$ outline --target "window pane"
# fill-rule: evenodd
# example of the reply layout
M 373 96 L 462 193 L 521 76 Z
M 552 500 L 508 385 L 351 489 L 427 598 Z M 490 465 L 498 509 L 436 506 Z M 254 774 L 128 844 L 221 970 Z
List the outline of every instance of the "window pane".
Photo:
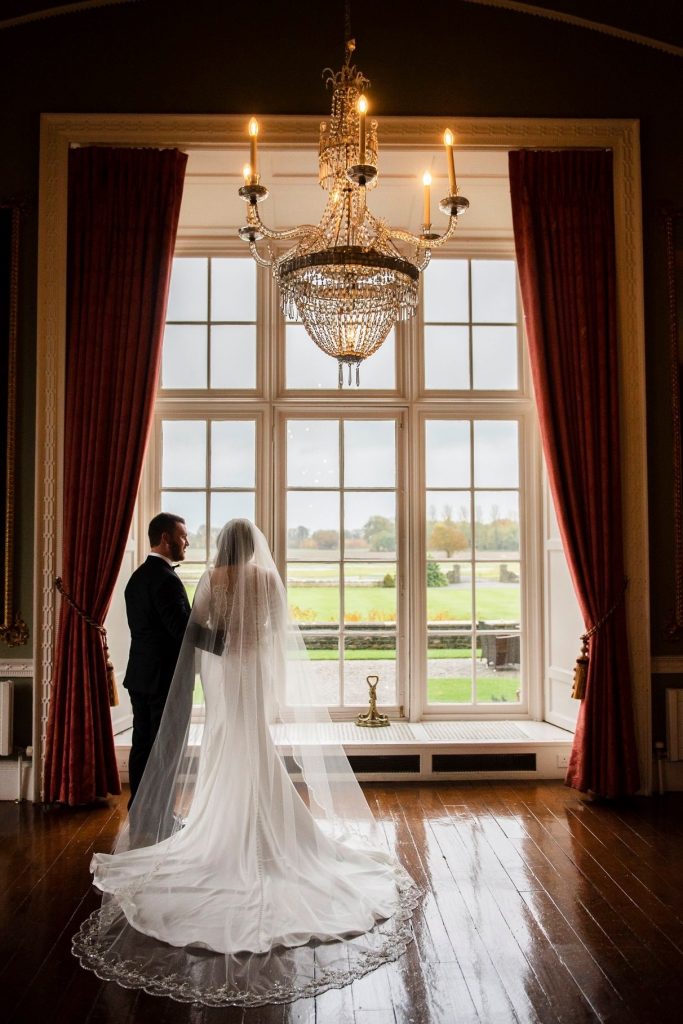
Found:
M 429 557 L 426 563 L 427 606 L 427 616 L 429 629 L 438 623 L 445 623 L 460 630 L 471 627 L 472 617 L 472 603 L 471 580 L 469 567 L 450 562 L 439 562 Z
M 469 363 L 469 328 L 464 326 L 425 326 L 424 331 L 425 359 L 425 388 L 433 389 L 465 390 L 470 388 Z
M 396 632 L 389 632 L 366 634 L 348 628 L 345 635 L 344 658 L 344 688 L 345 704 L 367 707 L 369 698 L 368 676 L 378 676 L 377 699 L 379 705 L 395 705 L 397 701 L 396 672 Z
M 323 352 L 310 338 L 301 324 L 287 324 L 285 334 L 286 356 L 286 389 L 336 389 L 338 385 L 338 366 L 337 361 Z
M 370 623 L 376 628 L 395 628 L 397 611 L 396 563 L 357 563 L 345 564 L 344 571 L 344 623 L 360 623 L 367 627 Z
M 475 485 L 479 487 L 518 487 L 518 424 L 514 421 L 474 421 L 474 445 Z
M 519 563 L 506 563 L 479 561 L 476 565 L 475 598 L 477 629 L 496 630 L 506 632 L 519 630 L 521 610 Z
M 288 550 L 300 553 L 303 549 L 312 560 L 334 560 L 339 558 L 339 493 L 327 491 L 289 491 L 287 497 Z
M 428 491 L 426 497 L 426 536 L 427 552 L 437 558 L 470 559 L 471 549 L 470 500 L 470 491 Z
M 475 546 L 477 552 L 486 552 L 485 557 L 505 557 L 509 552 L 511 558 L 517 558 L 519 553 L 519 493 L 515 491 L 477 491 L 474 496 L 475 512 Z
M 206 483 L 206 422 L 202 420 L 185 421 L 165 420 L 162 424 L 162 487 L 204 487 Z
M 311 339 L 302 324 L 287 323 L 285 331 L 286 359 L 286 388 L 309 390 L 336 390 L 338 386 L 338 364 L 335 358 L 324 353 Z M 360 365 L 360 386 L 367 389 L 392 390 L 396 387 L 395 354 L 395 335 L 393 329 L 389 336 L 376 352 Z M 345 367 L 343 381 L 346 386 L 348 379 L 348 371 Z M 352 372 L 352 382 L 355 387 L 355 368 Z
M 349 421 L 344 422 L 344 483 L 346 487 L 360 487 L 365 486 L 394 487 L 396 479 L 396 426 L 394 420 Z
M 242 421 L 214 421 L 211 426 L 211 483 L 213 487 L 255 487 L 255 442 L 256 426 L 254 420 Z
M 396 559 L 396 500 L 394 492 L 346 492 L 344 496 L 344 522 L 346 553 L 347 559 L 374 557 L 379 560 Z
M 489 390 L 504 389 L 516 389 L 518 385 L 517 358 L 517 327 L 473 327 L 473 385 L 475 389 Z
M 330 624 L 339 625 L 340 612 L 339 569 L 338 564 L 319 562 L 303 563 L 289 562 L 287 568 L 287 587 L 290 612 L 294 620 L 301 625 L 306 634 L 304 638 L 308 649 L 328 649 L 328 645 L 322 642 L 319 646 L 314 643 L 315 635 L 322 632 L 320 628 Z M 338 643 L 336 639 L 331 642 L 331 648 L 337 649 Z M 300 557 L 303 553 L 293 548 Z
M 287 478 L 289 486 L 301 486 L 334 487 L 339 485 L 339 422 L 335 420 L 289 420 L 287 424 Z
M 211 263 L 211 320 L 216 321 L 241 321 L 254 322 L 256 318 L 256 265 L 252 259 L 212 258 Z
M 211 497 L 211 518 L 210 557 L 214 556 L 216 549 L 216 539 L 221 529 L 226 523 L 235 518 L 246 518 L 253 522 L 255 518 L 255 497 L 254 492 L 237 492 L 212 492 Z
M 468 260 L 435 259 L 431 262 L 424 273 L 424 322 L 429 323 L 467 323 L 469 319 L 468 276 Z
M 340 677 L 339 638 L 330 636 L 322 637 L 304 625 L 301 628 L 303 638 L 308 651 L 308 663 L 306 669 L 314 694 L 313 706 L 339 707 L 341 703 L 340 696 Z M 287 670 L 291 671 L 295 663 L 289 662 Z M 289 703 L 296 703 L 289 698 Z M 313 650 L 309 645 L 314 644 Z
M 211 352 L 211 388 L 250 389 L 256 387 L 256 325 L 222 326 L 211 326 L 210 336 Z
M 515 323 L 517 319 L 516 300 L 516 277 L 515 262 L 511 260 L 472 260 L 472 287 L 473 321 L 480 323 Z
M 208 262 L 206 258 L 192 258 L 180 257 L 173 260 L 166 317 L 167 321 L 207 321 L 207 266 Z
M 468 487 L 470 483 L 470 422 L 466 420 L 433 420 L 426 422 L 426 481 L 428 487 Z
M 206 528 L 206 491 L 192 492 L 162 491 L 161 496 L 162 510 L 179 515 L 185 520 L 188 535 L 189 545 L 185 556 L 188 561 L 196 561 L 206 563 L 207 557 Z
M 472 703 L 472 678 L 473 670 L 472 637 L 470 633 L 462 633 L 445 626 L 440 629 L 430 629 L 428 636 L 428 702 L 442 704 L 449 703 Z
M 481 703 L 519 703 L 521 695 L 520 656 L 521 641 L 519 633 L 504 629 L 478 633 L 477 639 L 477 659 L 475 663 L 476 687 L 477 701 Z
M 162 353 L 162 388 L 186 389 L 207 387 L 207 326 L 172 325 L 167 324 L 165 328 Z

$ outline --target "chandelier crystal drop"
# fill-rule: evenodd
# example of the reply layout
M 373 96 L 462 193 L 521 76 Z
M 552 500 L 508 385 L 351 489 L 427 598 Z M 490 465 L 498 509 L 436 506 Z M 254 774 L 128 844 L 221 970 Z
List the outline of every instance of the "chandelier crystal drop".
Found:
M 377 121 L 367 119 L 367 101 L 364 94 L 371 84 L 351 62 L 356 43 L 351 39 L 346 42 L 346 59 L 340 72 L 323 71 L 333 92 L 331 118 L 320 125 L 319 182 L 329 195 L 319 223 L 281 231 L 269 229 L 261 220 L 258 205 L 269 193 L 261 183 L 257 163 L 258 123 L 252 118 L 249 125 L 250 163 L 244 167 L 245 182 L 238 192 L 247 203 L 247 224 L 239 230 L 257 264 L 271 269 L 280 291 L 282 310 L 289 319 L 300 319 L 312 340 L 324 352 L 338 359 L 340 389 L 346 365 L 350 385 L 353 372 L 358 386 L 360 363 L 378 350 L 396 323 L 410 319 L 417 309 L 420 273 L 427 267 L 433 249 L 443 245 L 453 234 L 459 217 L 469 206 L 468 200 L 458 194 L 454 170 L 451 132 L 444 137 L 449 161 L 449 194 L 439 205 L 450 221 L 442 236 L 432 232 L 429 214 L 429 175 L 425 175 L 425 222 L 420 235 L 392 227 L 369 212 L 366 195 L 377 185 Z M 290 250 L 278 255 L 268 243 L 293 240 Z M 265 238 L 265 255 L 256 244 Z

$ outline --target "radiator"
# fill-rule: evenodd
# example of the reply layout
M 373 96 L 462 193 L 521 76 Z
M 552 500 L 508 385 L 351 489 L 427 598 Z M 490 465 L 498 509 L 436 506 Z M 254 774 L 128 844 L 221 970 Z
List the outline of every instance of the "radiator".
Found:
M 0 683 L 0 756 L 7 756 L 11 754 L 13 749 L 12 739 L 14 683 L 9 680 L 2 680 Z
M 683 688 L 666 688 L 666 695 L 667 752 L 669 761 L 683 761 Z

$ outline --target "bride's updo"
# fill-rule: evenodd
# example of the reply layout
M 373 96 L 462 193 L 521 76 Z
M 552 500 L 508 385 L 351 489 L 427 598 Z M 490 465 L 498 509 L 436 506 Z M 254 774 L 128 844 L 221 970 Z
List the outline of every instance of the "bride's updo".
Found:
M 235 566 L 249 561 L 253 556 L 255 547 L 254 540 L 254 535 L 251 522 L 246 519 L 232 519 L 221 530 L 217 539 L 217 554 L 215 564 L 216 568 L 223 566 Z

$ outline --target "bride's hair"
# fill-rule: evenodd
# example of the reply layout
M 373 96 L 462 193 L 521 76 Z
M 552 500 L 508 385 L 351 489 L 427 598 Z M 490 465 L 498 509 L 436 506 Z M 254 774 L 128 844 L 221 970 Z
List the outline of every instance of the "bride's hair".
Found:
M 248 519 L 232 519 L 221 530 L 217 539 L 217 552 L 215 567 L 237 565 L 248 561 L 253 557 L 255 546 L 252 525 Z

